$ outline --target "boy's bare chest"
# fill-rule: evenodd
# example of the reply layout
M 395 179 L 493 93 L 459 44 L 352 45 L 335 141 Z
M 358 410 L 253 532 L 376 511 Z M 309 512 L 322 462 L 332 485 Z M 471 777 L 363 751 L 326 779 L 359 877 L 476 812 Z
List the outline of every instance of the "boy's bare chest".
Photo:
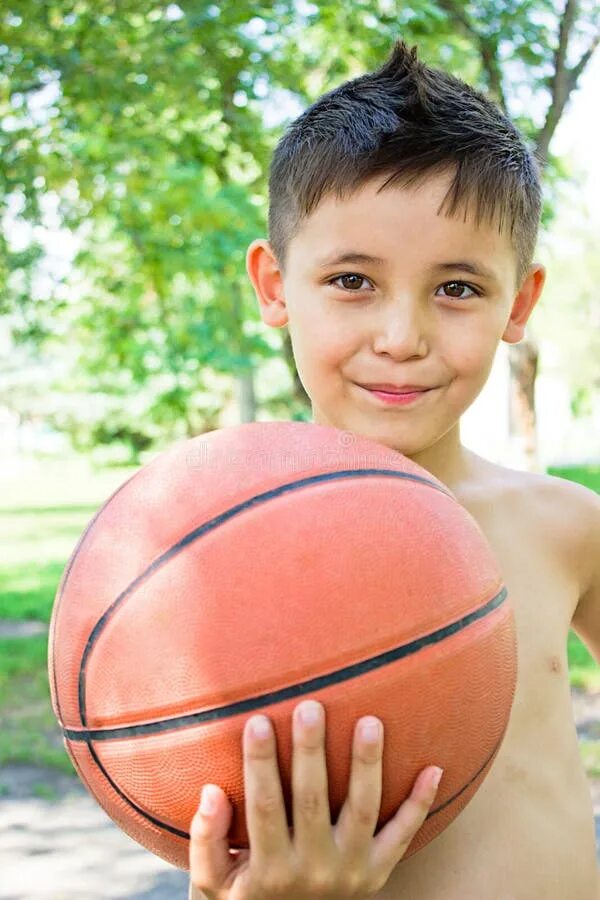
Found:
M 506 737 L 492 769 L 473 800 L 441 836 L 396 868 L 384 890 L 376 896 L 381 900 L 529 900 L 534 896 L 552 900 L 596 900 L 596 873 L 592 811 L 589 791 L 579 754 L 571 707 L 566 648 L 570 619 L 577 600 L 577 586 L 562 557 L 537 533 L 528 534 L 528 522 L 502 521 L 501 509 L 490 512 L 470 509 L 492 545 L 510 595 L 516 622 L 518 650 L 518 672 L 516 693 Z
M 493 549 L 508 589 L 517 627 L 518 661 L 517 701 L 526 703 L 529 713 L 537 703 L 544 705 L 558 682 L 567 683 L 567 668 L 566 645 L 571 619 L 578 600 L 578 587 L 575 575 L 565 564 L 565 559 L 544 536 L 530 531 L 526 522 L 503 521 L 503 516 L 492 519 L 479 513 L 476 518 Z

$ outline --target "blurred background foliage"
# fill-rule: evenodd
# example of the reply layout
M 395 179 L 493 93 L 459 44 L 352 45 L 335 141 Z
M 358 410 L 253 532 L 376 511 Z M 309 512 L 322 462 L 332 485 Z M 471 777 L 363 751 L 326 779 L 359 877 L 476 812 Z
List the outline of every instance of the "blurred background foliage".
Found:
M 26 358 L 49 363 L 41 385 L 24 391 L 18 380 L 3 379 L 0 401 L 23 416 L 43 413 L 49 423 L 68 434 L 77 450 L 118 443 L 124 450 L 123 461 L 139 462 L 143 452 L 218 426 L 220 410 L 231 401 L 239 403 L 239 422 L 265 416 L 310 419 L 309 402 L 295 372 L 287 330 L 266 333 L 245 270 L 245 250 L 252 239 L 266 234 L 268 162 L 285 125 L 325 91 L 382 63 L 398 36 L 418 46 L 421 58 L 484 89 L 502 104 L 546 161 L 544 224 L 553 221 L 556 192 L 570 175 L 568 164 L 550 152 L 551 139 L 569 97 L 597 46 L 600 22 L 596 3 L 547 0 L 436 0 L 363 0 L 342 4 L 280 0 L 276 3 L 132 0 L 8 0 L 0 14 L 0 280 L 0 308 L 16 346 L 15 368 Z M 592 296 L 598 254 L 589 242 L 589 281 L 548 316 L 548 328 L 577 335 L 579 366 L 569 366 L 574 409 L 583 408 L 596 386 L 589 373 L 599 337 L 585 324 L 591 313 L 581 295 Z M 62 233 L 69 265 L 51 268 L 43 246 L 48 228 Z M 579 316 L 574 329 L 570 309 L 577 301 Z

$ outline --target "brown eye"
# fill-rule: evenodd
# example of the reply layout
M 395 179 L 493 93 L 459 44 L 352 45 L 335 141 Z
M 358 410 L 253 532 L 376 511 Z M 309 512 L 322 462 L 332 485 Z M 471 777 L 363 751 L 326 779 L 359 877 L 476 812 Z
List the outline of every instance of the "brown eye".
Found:
M 361 289 L 360 284 L 369 280 L 356 273 L 347 273 L 330 280 L 328 284 L 337 286 L 337 282 L 346 282 L 341 285 L 341 289 L 350 292 L 358 293 Z
M 452 299 L 463 299 L 461 300 L 469 299 L 473 296 L 480 296 L 480 293 L 463 282 L 449 282 L 442 286 L 444 290 L 450 289 L 456 293 L 446 294 L 446 296 Z M 472 292 L 470 293 L 472 294 L 465 296 L 462 292 L 466 289 Z

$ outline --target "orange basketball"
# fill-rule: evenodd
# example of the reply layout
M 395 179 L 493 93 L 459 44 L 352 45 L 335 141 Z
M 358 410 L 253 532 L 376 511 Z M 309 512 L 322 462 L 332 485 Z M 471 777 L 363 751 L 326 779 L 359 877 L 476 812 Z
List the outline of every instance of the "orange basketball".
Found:
M 412 842 L 407 855 L 419 850 L 449 825 L 471 799 L 491 767 L 505 734 L 515 688 L 516 652 L 513 615 L 495 558 L 474 520 L 440 481 L 393 449 L 337 429 L 301 422 L 268 422 L 223 428 L 177 444 L 143 467 L 105 502 L 81 537 L 64 571 L 54 606 L 49 643 L 49 671 L 53 705 L 67 749 L 83 782 L 112 819 L 139 844 L 181 868 L 188 868 L 189 828 L 203 783 L 219 783 L 235 808 L 229 839 L 232 847 L 248 847 L 244 802 L 242 735 L 245 721 L 258 710 L 269 716 L 275 728 L 280 770 L 291 828 L 291 725 L 293 708 L 305 697 L 317 698 L 325 706 L 330 805 L 334 824 L 347 795 L 354 724 L 362 715 L 375 714 L 384 722 L 383 791 L 379 827 L 391 817 L 410 792 L 417 774 L 429 764 L 441 765 L 445 771 L 432 811 Z

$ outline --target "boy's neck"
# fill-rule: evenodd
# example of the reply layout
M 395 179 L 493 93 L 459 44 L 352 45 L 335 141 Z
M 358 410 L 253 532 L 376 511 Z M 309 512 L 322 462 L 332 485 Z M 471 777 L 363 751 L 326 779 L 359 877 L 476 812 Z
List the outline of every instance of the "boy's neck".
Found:
M 412 460 L 424 468 L 454 491 L 468 484 L 475 475 L 478 464 L 484 462 L 477 455 L 465 448 L 460 439 L 460 425 L 458 424 L 453 428 L 436 443 L 415 454 L 409 455 Z
M 462 445 L 460 437 L 460 423 L 458 423 L 434 444 L 414 454 L 410 454 L 409 458 L 432 474 L 450 488 L 455 493 L 462 487 L 467 487 L 472 479 L 476 477 L 476 472 L 485 461 Z M 313 411 L 313 423 L 327 425 L 327 422 L 319 422 L 319 416 Z

